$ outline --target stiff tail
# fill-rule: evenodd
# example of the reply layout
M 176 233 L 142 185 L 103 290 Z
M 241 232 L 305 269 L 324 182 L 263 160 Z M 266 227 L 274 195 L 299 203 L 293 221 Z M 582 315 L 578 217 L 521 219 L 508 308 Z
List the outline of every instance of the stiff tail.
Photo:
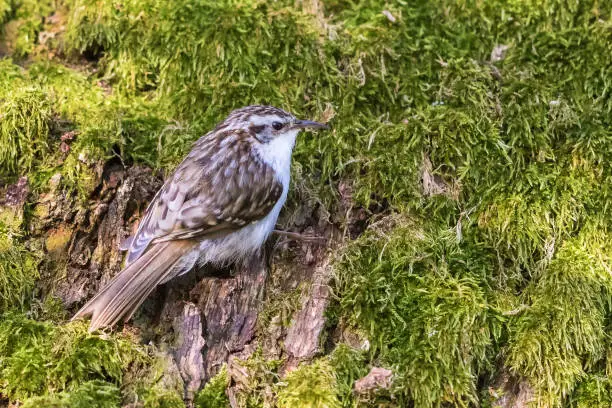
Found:
M 157 285 L 172 278 L 168 275 L 176 272 L 174 265 L 195 246 L 196 242 L 188 240 L 177 240 L 155 244 L 138 259 L 121 271 L 89 301 L 76 313 L 72 320 L 91 315 L 90 332 L 106 326 L 113 326 L 124 316 L 127 321 Z

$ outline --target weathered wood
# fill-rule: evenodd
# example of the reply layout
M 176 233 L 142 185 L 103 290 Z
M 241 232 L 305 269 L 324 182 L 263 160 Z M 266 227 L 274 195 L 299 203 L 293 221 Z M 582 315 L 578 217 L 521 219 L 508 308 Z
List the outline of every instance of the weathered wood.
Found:
M 324 258 L 320 265 L 316 266 L 311 288 L 302 296 L 302 307 L 297 313 L 284 341 L 284 347 L 288 357 L 288 369 L 293 368 L 301 361 L 313 358 L 320 350 L 320 337 L 325 324 L 324 312 L 329 302 L 330 294 L 329 282 L 331 278 L 331 269 L 329 265 L 328 258 Z
M 204 370 L 206 378 L 213 376 L 228 359 L 231 354 L 243 350 L 245 346 L 254 339 L 257 317 L 263 296 L 268 271 L 262 256 L 255 256 L 246 265 L 236 268 L 234 277 L 224 278 L 209 277 L 202 279 L 191 292 L 204 319 L 206 330 L 206 346 L 204 350 Z
M 208 270 L 196 271 L 168 283 L 154 292 L 136 315 L 136 320 L 127 324 L 137 327 L 144 338 L 155 341 L 163 349 L 167 350 L 183 381 L 185 402 L 192 406 L 196 392 L 229 361 L 246 359 L 259 347 L 265 347 L 264 354 L 286 360 L 285 369 L 291 369 L 301 361 L 308 360 L 320 353 L 320 339 L 325 326 L 324 312 L 329 302 L 331 272 L 327 242 L 320 238 L 313 240 L 293 240 L 291 235 L 270 239 L 280 245 L 271 261 L 264 255 L 274 251 L 264 250 L 243 265 L 237 265 L 220 271 Z M 48 194 L 38 197 L 37 212 L 38 216 L 33 224 L 33 235 L 46 242 L 60 242 L 54 248 L 47 244 L 47 250 L 54 253 L 54 262 L 65 266 L 65 275 L 58 280 L 51 276 L 53 293 L 61 298 L 67 308 L 73 309 L 92 295 L 121 269 L 123 254 L 119 249 L 120 243 L 136 228 L 136 221 L 161 184 L 161 179 L 142 167 L 124 168 L 120 163 L 110 163 L 98 168 L 100 181 L 86 205 L 77 205 L 74 196 L 65 194 L 58 188 L 52 188 Z M 276 329 L 258 334 L 257 320 L 266 298 L 267 281 L 270 274 L 270 262 L 275 264 L 274 294 L 282 294 L 303 286 L 298 308 L 288 328 L 278 322 Z M 298 217 L 300 226 L 285 224 L 299 236 L 324 237 L 329 240 L 331 233 L 330 224 L 314 225 L 319 218 L 314 215 L 314 207 L 303 206 Z M 59 185 L 60 179 L 56 177 L 51 183 Z
M 153 175 L 149 169 L 137 166 L 125 169 L 121 166 L 113 166 L 101 171 L 101 182 L 87 205 L 77 205 L 75 198 L 54 190 L 38 199 L 37 212 L 41 215 L 34 224 L 33 234 L 45 240 L 48 251 L 52 253 L 55 261 L 66 266 L 65 275 L 54 281 L 54 294 L 62 299 L 66 307 L 71 308 L 77 303 L 91 296 L 121 269 L 123 254 L 119 250 L 119 243 L 128 235 L 135 216 L 143 210 L 161 184 L 161 180 Z M 49 242 L 58 243 L 51 249 Z
M 354 392 L 358 394 L 367 394 L 367 393 L 383 389 L 388 389 L 391 385 L 393 373 L 391 370 L 380 367 L 372 367 L 369 373 L 364 377 L 356 381 L 354 385 Z
M 185 303 L 181 314 L 174 319 L 174 329 L 178 336 L 175 346 L 174 356 L 185 385 L 185 392 L 184 397 L 189 406 L 193 406 L 193 402 L 195 395 L 200 388 L 205 377 L 204 372 L 204 363 L 202 354 L 202 350 L 206 343 L 202 336 L 203 332 L 203 323 L 200 311 L 197 306 L 191 303 Z

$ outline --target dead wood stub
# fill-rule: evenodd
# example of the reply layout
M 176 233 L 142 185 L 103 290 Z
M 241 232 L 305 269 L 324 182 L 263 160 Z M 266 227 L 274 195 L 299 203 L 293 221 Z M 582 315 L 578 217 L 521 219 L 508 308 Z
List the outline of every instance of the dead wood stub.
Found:
M 230 354 L 238 352 L 254 339 L 258 314 L 263 297 L 268 271 L 263 257 L 255 256 L 245 266 L 237 268 L 233 277 L 225 279 L 213 278 L 205 278 L 198 283 L 191 293 L 197 300 L 197 305 L 204 318 L 206 329 L 206 345 L 204 349 L 204 369 L 206 378 L 212 377 L 227 360 Z
M 196 394 L 205 378 L 203 368 L 204 365 L 202 351 L 206 344 L 203 336 L 203 323 L 201 314 L 197 306 L 191 303 L 185 303 L 181 314 L 174 319 L 174 330 L 178 336 L 175 348 L 174 357 L 178 366 L 179 371 L 184 382 L 184 397 L 188 404 L 192 405 Z
M 192 404 L 195 393 L 233 357 L 246 358 L 259 345 L 271 346 L 277 358 L 287 358 L 287 369 L 320 353 L 320 337 L 324 329 L 324 312 L 330 296 L 329 285 L 331 274 L 329 263 L 328 242 L 306 242 L 281 240 L 273 258 L 257 255 L 242 266 L 235 266 L 222 277 L 207 270 L 168 283 L 154 293 L 141 309 L 133 324 L 145 339 L 153 339 L 170 353 L 184 383 L 185 401 Z M 123 253 L 119 251 L 120 243 L 133 232 L 137 220 L 160 187 L 162 180 L 149 169 L 137 166 L 126 168 L 115 162 L 99 167 L 99 182 L 87 203 L 77 205 L 76 197 L 61 191 L 61 178 L 52 179 L 55 187 L 47 194 L 36 198 L 37 214 L 32 224 L 32 236 L 43 241 L 51 259 L 46 265 L 48 290 L 61 298 L 67 308 L 74 308 L 92 295 L 121 269 Z M 270 271 L 276 275 L 274 293 L 281 296 L 301 285 L 305 287 L 290 325 L 281 329 L 272 337 L 266 339 L 258 330 L 257 321 L 265 300 Z M 299 232 L 334 240 L 341 233 L 328 223 L 302 225 Z M 315 208 L 307 208 L 302 218 L 316 221 Z M 293 223 L 286 229 L 295 230 Z

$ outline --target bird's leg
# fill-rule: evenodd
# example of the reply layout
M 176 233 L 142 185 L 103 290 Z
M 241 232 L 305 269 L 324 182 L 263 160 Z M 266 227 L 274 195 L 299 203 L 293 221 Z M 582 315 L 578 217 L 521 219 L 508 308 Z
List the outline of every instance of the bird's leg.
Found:
M 274 229 L 273 232 L 274 233 L 288 238 L 294 240 L 306 242 L 325 242 L 326 240 L 324 237 L 308 235 L 306 235 L 294 232 L 278 230 Z

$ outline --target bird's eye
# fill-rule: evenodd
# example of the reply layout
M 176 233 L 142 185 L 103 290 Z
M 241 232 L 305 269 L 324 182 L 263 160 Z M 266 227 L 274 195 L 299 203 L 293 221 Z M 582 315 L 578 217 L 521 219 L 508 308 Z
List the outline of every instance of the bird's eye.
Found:
M 276 121 L 272 123 L 272 127 L 276 130 L 278 130 L 282 129 L 284 125 L 281 123 Z

